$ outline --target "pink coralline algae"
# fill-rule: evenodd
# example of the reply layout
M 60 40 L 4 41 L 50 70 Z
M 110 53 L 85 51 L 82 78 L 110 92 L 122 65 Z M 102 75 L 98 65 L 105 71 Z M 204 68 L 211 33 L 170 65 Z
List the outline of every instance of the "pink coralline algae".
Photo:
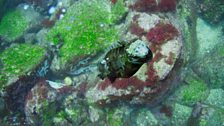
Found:
M 157 6 L 156 0 L 138 0 L 135 4 L 130 6 L 129 8 L 130 8 L 137 11 L 142 12 L 148 11 L 152 11 L 156 10 L 156 6 Z
M 145 32 L 143 28 L 142 28 L 136 23 L 132 23 L 130 27 L 130 31 L 131 33 L 136 35 L 140 37 L 143 35 L 144 35 Z
M 161 44 L 165 42 L 173 39 L 178 36 L 178 31 L 173 25 L 169 24 L 167 24 L 159 23 L 147 33 L 146 37 L 148 41 L 154 43 Z
M 136 77 L 132 76 L 134 77 L 126 78 L 118 79 L 114 82 L 112 83 L 108 80 L 110 79 L 105 79 L 99 86 L 98 88 L 102 90 L 104 90 L 110 85 L 115 88 L 118 89 L 126 89 L 130 86 L 134 87 L 136 89 L 144 89 L 142 88 L 146 85 L 145 84 L 144 82 L 140 80 Z
M 143 28 L 142 28 L 139 26 L 138 21 L 140 15 L 135 15 L 135 17 L 134 15 L 132 19 L 134 20 L 131 22 L 131 24 L 129 28 L 130 32 L 133 34 L 138 36 L 139 37 L 140 37 L 146 33 Z
M 160 4 L 159 2 L 157 9 L 158 7 L 158 11 L 163 12 L 173 11 L 176 10 L 176 0 L 160 0 Z
M 176 9 L 176 2 L 177 4 L 176 0 L 160 0 L 157 4 L 157 1 L 155 0 L 137 0 L 133 5 L 129 6 L 129 8 L 140 12 L 164 12 L 175 11 Z

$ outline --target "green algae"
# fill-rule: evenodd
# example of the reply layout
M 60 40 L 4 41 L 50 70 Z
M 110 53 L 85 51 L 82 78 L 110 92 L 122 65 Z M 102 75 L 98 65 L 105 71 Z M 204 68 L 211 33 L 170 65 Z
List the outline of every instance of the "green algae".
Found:
M 50 102 L 46 100 L 43 102 L 42 113 L 43 111 L 42 121 L 42 125 L 44 126 L 48 126 L 53 125 L 53 122 L 51 121 L 56 113 L 56 108 L 57 110 L 56 103 L 54 102 Z
M 185 89 L 183 91 L 183 101 L 186 103 L 195 103 L 201 101 L 205 99 L 208 93 L 208 88 L 205 83 L 202 80 L 191 78 L 187 81 L 190 81 L 187 83 L 189 83 Z
M 65 15 L 63 19 L 59 20 L 53 28 L 49 32 L 47 36 L 48 40 L 58 45 L 61 41 L 63 44 L 59 51 L 60 63 L 63 66 L 70 62 L 74 62 L 78 57 L 83 57 L 91 55 L 94 55 L 100 51 L 101 51 L 119 39 L 120 34 L 118 29 L 113 26 L 113 19 L 118 16 L 114 16 L 121 13 L 120 11 L 116 11 L 115 15 L 112 14 L 111 5 L 110 1 L 94 0 L 95 1 L 82 0 L 84 1 L 79 1 L 70 7 Z M 113 5 L 117 8 L 121 8 L 120 4 L 117 5 Z
M 205 100 L 207 98 L 209 91 L 207 86 L 200 78 L 191 76 L 190 74 L 185 80 L 186 80 L 187 84 L 187 85 L 182 86 L 177 92 L 176 90 L 177 101 L 185 105 L 187 105 L 192 106 L 198 102 Z
M 123 119 L 119 117 L 123 116 L 121 115 L 123 114 L 118 111 L 115 110 L 117 109 L 111 109 L 113 110 L 109 110 L 107 114 L 107 122 L 109 126 L 121 126 L 123 123 Z
M 112 17 L 111 17 L 113 22 L 115 22 L 121 19 L 123 15 L 124 17 L 125 13 L 129 10 L 128 9 L 124 4 L 124 0 L 117 0 L 115 4 L 113 5 L 111 10 L 112 12 Z
M 211 106 L 203 105 L 201 109 L 201 114 L 197 116 L 199 117 L 194 118 L 194 122 L 191 121 L 187 124 L 192 125 L 193 122 L 195 126 L 219 126 L 223 125 L 224 121 L 224 110 L 216 107 Z
M 3 65 L 3 66 L 0 77 L 1 86 L 2 86 L 9 80 L 15 77 L 17 77 L 25 75 L 32 71 L 43 59 L 44 58 L 44 54 L 46 53 L 44 48 L 27 44 L 21 44 L 19 45 L 18 45 L 8 48 L 1 53 L 0 54 L 0 60 L 2 61 Z
M 22 34 L 26 31 L 29 26 L 29 22 L 23 15 L 21 11 L 17 10 L 12 10 L 14 11 L 11 11 L 6 14 L 5 14 L 0 23 L 0 36 L 1 36 L 8 41 L 12 41 L 18 38 L 18 37 L 22 36 Z

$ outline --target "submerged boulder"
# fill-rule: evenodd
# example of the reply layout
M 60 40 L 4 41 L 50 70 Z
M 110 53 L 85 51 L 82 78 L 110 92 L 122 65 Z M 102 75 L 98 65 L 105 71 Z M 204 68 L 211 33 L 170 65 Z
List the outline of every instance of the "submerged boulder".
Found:
M 224 57 L 224 53 L 223 49 L 224 45 L 221 43 L 214 47 L 214 49 L 210 51 L 210 54 L 205 55 L 205 56 L 197 61 L 198 62 L 194 64 L 193 67 L 194 72 L 198 74 L 198 76 L 202 78 L 209 86 L 209 87 L 214 88 L 224 88 L 223 82 L 224 74 L 224 68 L 223 70 L 224 65 L 223 61 Z
M 26 44 L 19 44 L 21 45 L 16 45 L 8 48 L 6 49 L 1 53 L 0 54 L 0 59 L 2 62 L 3 67 L 1 71 L 0 79 L 1 85 L 0 83 L 1 91 L 4 87 L 5 88 L 18 80 L 19 80 L 20 77 L 32 75 L 33 72 L 38 69 L 39 65 L 45 60 L 46 56 L 46 52 L 44 48 L 37 46 Z
M 37 24 L 40 15 L 34 9 L 30 7 L 26 8 L 23 6 L 27 6 L 25 4 L 21 4 L 16 8 L 15 9 L 8 12 L 4 15 L 0 22 L 0 35 L 5 41 L 10 42 L 20 38 L 25 32 L 33 26 Z
M 199 11 L 201 15 L 201 16 L 207 23 L 212 24 L 217 24 L 223 21 L 224 17 L 223 19 L 224 13 L 224 1 L 222 0 L 198 0 L 197 3 L 199 6 Z
M 75 2 L 72 6 L 70 6 L 63 18 L 57 22 L 53 28 L 49 32 L 47 36 L 48 40 L 55 45 L 61 45 L 61 46 L 58 52 L 58 56 L 53 59 L 53 64 L 59 64 L 58 67 L 54 67 L 54 65 L 50 68 L 56 73 L 61 73 L 78 63 L 78 61 L 86 58 L 95 56 L 109 46 L 114 42 L 118 41 L 119 37 L 120 37 L 121 29 L 117 28 L 115 24 L 116 20 L 120 18 L 127 10 L 123 4 L 123 0 L 119 0 L 116 4 L 113 4 L 109 1 L 94 0 L 90 2 L 88 0 L 79 1 Z M 121 10 L 115 10 L 115 8 L 119 8 Z

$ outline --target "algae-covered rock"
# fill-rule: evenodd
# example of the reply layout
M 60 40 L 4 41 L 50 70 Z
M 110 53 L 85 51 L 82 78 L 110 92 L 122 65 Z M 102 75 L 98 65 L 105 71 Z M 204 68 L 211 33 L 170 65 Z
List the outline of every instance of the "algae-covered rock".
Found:
M 21 12 L 17 11 L 10 11 L 12 12 L 8 12 L 3 18 L 0 25 L 0 35 L 9 40 L 13 40 L 17 38 L 23 34 L 24 30 L 26 30 L 28 27 L 28 23 L 22 15 Z
M 212 24 L 216 24 L 222 21 L 224 13 L 224 1 L 222 0 L 198 0 L 199 8 L 202 18 L 206 20 L 208 23 Z
M 21 76 L 26 76 L 28 75 L 35 70 L 40 63 L 44 60 L 46 52 L 44 48 L 37 46 L 30 45 L 26 44 L 21 44 L 19 45 L 18 45 L 8 48 L 1 53 L 0 54 L 0 60 L 2 61 L 3 67 L 1 71 L 0 80 L 0 86 L 1 88 L 6 86 L 14 82 Z
M 88 112 L 88 108 L 84 103 L 79 100 L 78 95 L 77 88 L 75 89 L 74 87 L 65 85 L 61 83 L 53 82 L 52 81 L 40 80 L 29 92 L 26 98 L 25 103 L 25 109 L 26 119 L 29 124 L 33 125 L 37 125 L 37 124 L 46 126 L 51 125 L 64 125 L 73 126 L 86 125 L 86 123 L 90 123 L 90 119 L 88 114 L 92 111 Z
M 224 96 L 224 90 L 220 89 L 214 89 L 210 90 L 210 92 L 208 98 L 203 102 L 206 104 L 210 105 L 224 109 L 224 98 L 223 100 Z
M 110 126 L 121 126 L 123 123 L 123 112 L 118 109 L 113 109 L 115 110 L 110 110 L 107 114 L 107 124 Z
M 222 126 L 224 123 L 224 111 L 223 109 L 211 106 L 202 104 L 197 104 L 199 105 L 195 106 L 193 111 L 191 117 L 188 122 L 188 125 L 199 126 Z
M 181 125 L 185 126 L 187 123 L 189 117 L 190 117 L 192 110 L 192 108 L 179 104 L 175 104 L 174 106 L 173 115 L 171 119 L 172 121 L 172 126 L 179 126 Z
M 31 26 L 37 23 L 37 20 L 39 16 L 39 14 L 32 8 L 31 7 L 26 10 L 23 9 L 23 6 L 25 5 L 20 5 L 22 6 L 19 6 L 15 9 L 10 11 L 5 14 L 0 22 L 0 36 L 7 41 L 13 41 L 17 39 L 23 35 Z
M 111 7 L 112 17 L 111 18 L 114 23 L 120 23 L 123 17 L 124 15 L 125 17 L 125 14 L 128 10 L 126 6 L 125 7 L 125 3 L 124 0 L 117 0 L 116 3 L 112 3 L 112 9 Z
M 132 110 L 133 109 L 127 106 L 122 106 L 118 107 L 118 106 L 116 107 L 112 107 L 108 108 L 106 115 L 106 119 L 107 123 L 105 123 L 109 126 L 117 126 L 128 125 L 129 122 L 130 124 L 130 120 L 127 124 L 126 122 L 127 116 L 129 116 Z
M 197 21 L 196 6 L 196 1 L 182 0 L 180 0 L 178 3 L 177 11 L 178 19 L 180 22 L 181 27 L 183 36 L 183 41 L 184 43 L 182 56 L 184 61 L 184 64 L 188 64 L 190 62 L 188 61 L 194 60 L 194 58 L 197 53 L 198 43 L 197 44 L 196 26 Z
M 193 65 L 193 70 L 210 86 L 208 87 L 215 88 L 224 88 L 223 80 L 224 76 L 224 71 L 223 66 L 224 68 L 224 61 L 223 63 L 224 57 L 224 53 L 223 49 L 224 47 L 223 43 L 221 43 L 214 47 L 214 48 L 210 53 L 210 54 L 205 55 L 203 58 L 199 59 L 199 61 Z
M 136 120 L 136 125 L 139 126 L 157 126 L 158 125 L 158 121 L 151 112 L 150 110 L 145 109 L 141 109 L 138 114 Z
M 197 53 L 198 57 L 202 57 L 207 55 L 207 54 L 211 53 L 214 48 L 220 43 L 222 43 L 224 39 L 222 29 L 222 27 L 216 27 L 208 25 L 205 21 L 200 18 L 198 18 L 197 23 L 196 29 L 197 33 L 198 48 L 198 52 Z
M 185 80 L 187 83 L 188 84 L 184 85 L 178 89 L 175 93 L 175 95 L 177 98 L 177 102 L 179 102 L 183 104 L 192 106 L 198 102 L 200 102 L 206 99 L 208 95 L 209 91 L 207 86 L 201 79 L 197 77 L 193 77 L 193 75 L 189 75 Z
M 74 62 L 77 63 L 79 59 L 82 59 L 88 56 L 92 56 L 96 55 L 100 51 L 106 48 L 114 42 L 118 40 L 120 34 L 119 30 L 115 28 L 113 24 L 114 18 L 120 14 L 120 11 L 112 10 L 113 6 L 120 8 L 120 1 L 116 4 L 112 6 L 111 2 L 108 0 L 103 1 L 99 0 L 87 1 L 89 0 L 83 0 L 77 2 L 69 8 L 67 12 L 64 16 L 62 20 L 59 20 L 53 28 L 49 31 L 48 36 L 49 40 L 55 44 L 63 44 L 59 51 L 59 64 L 60 62 L 59 68 L 56 68 L 56 70 L 65 70 L 67 65 Z

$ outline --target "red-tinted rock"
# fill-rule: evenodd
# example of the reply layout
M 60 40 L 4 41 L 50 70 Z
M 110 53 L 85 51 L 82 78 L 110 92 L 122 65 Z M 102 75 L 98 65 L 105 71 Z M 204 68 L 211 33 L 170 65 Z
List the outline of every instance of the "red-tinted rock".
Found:
M 131 33 L 136 35 L 140 37 L 145 33 L 144 29 L 143 29 L 136 23 L 132 23 L 130 27 L 130 31 Z
M 173 25 L 169 24 L 158 23 L 155 27 L 156 28 L 153 28 L 148 32 L 146 36 L 148 41 L 154 43 L 161 44 L 165 42 L 173 39 L 178 36 L 178 31 Z
M 156 6 L 157 6 L 156 0 L 137 0 L 137 2 L 133 5 L 130 6 L 131 9 L 141 12 L 152 11 L 156 10 Z
M 160 0 L 160 2 L 157 7 L 157 10 L 161 12 L 175 11 L 176 9 L 176 0 Z

